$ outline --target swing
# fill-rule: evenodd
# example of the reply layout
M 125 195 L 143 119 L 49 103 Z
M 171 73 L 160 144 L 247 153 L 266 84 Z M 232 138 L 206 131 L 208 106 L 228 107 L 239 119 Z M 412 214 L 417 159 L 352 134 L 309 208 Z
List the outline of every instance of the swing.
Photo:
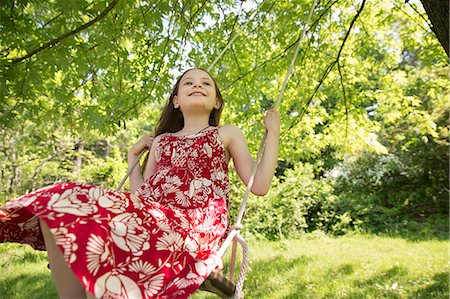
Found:
M 230 262 L 230 269 L 229 278 L 225 277 L 220 271 L 213 271 L 198 289 L 211 292 L 223 298 L 243 298 L 243 285 L 248 264 L 248 247 L 239 232 L 242 227 L 242 220 L 244 215 L 246 202 L 253 184 L 257 169 L 259 163 L 263 152 L 267 135 L 267 131 L 265 131 L 258 150 L 257 157 L 253 166 L 252 170 L 243 199 L 241 203 L 235 226 L 233 225 L 225 240 L 218 251 L 218 255 L 223 258 L 226 250 L 233 241 Z M 286 87 L 289 78 L 292 72 L 300 47 L 302 41 L 305 35 L 307 26 L 308 26 L 313 12 L 318 0 L 315 0 L 312 6 L 306 23 L 297 44 L 294 55 L 283 83 L 277 101 L 274 106 L 275 109 L 280 105 L 282 96 Z M 234 271 L 236 259 L 237 243 L 240 243 L 243 252 L 242 261 L 237 281 L 234 283 Z M 143 150 L 138 156 L 120 183 L 116 191 L 120 191 L 122 187 L 134 168 L 138 165 L 142 156 L 147 150 Z M 228 43 L 211 65 L 209 66 L 208 71 L 212 68 L 229 47 L 235 39 L 237 35 L 235 35 Z

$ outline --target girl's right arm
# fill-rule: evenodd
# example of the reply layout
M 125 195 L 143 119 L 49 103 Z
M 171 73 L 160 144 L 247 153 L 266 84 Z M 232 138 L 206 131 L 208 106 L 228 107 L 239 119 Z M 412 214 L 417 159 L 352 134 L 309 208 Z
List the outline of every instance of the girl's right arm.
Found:
M 155 142 L 154 141 L 155 137 L 151 134 L 141 138 L 138 142 L 133 145 L 128 152 L 128 168 L 131 168 L 141 152 L 147 148 L 150 148 L 149 160 L 147 164 L 146 171 L 147 173 L 152 156 L 154 156 L 154 152 L 152 153 L 154 147 Z M 130 183 L 130 192 L 133 193 L 141 186 L 144 181 L 144 177 L 138 164 L 135 166 L 129 177 Z M 150 164 L 150 168 L 154 168 L 151 166 Z

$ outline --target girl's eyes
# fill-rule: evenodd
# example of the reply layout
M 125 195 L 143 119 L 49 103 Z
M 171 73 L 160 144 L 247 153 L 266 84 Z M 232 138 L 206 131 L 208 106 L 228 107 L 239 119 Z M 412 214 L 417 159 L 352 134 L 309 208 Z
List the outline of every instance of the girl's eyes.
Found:
M 187 81 L 183 84 L 186 85 L 191 85 L 194 83 L 190 81 Z M 201 83 L 208 86 L 211 86 L 211 83 L 206 81 Z

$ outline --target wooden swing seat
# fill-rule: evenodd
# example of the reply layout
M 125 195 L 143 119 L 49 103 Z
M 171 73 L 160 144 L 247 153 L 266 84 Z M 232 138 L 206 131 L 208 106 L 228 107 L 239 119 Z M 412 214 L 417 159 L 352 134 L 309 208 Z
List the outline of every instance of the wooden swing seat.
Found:
M 235 294 L 234 293 L 236 288 L 235 284 L 224 276 L 221 272 L 217 271 L 213 271 L 207 279 L 203 283 L 199 288 L 201 290 L 210 292 L 215 294 L 223 298 L 228 298 Z

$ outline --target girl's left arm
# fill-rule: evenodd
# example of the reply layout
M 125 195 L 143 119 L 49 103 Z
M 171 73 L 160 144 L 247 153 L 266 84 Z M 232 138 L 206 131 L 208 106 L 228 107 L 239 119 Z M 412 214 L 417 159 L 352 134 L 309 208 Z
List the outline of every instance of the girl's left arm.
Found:
M 251 191 L 253 194 L 261 196 L 267 194 L 277 165 L 280 130 L 280 116 L 277 109 L 272 109 L 267 112 L 264 121 L 267 132 L 267 136 L 263 155 L 257 169 Z M 246 186 L 248 184 L 255 161 L 252 158 L 247 146 L 247 143 L 242 133 L 238 128 L 233 126 L 230 130 L 231 130 L 229 146 L 229 151 L 238 174 Z
M 274 176 L 277 165 L 278 159 L 279 144 L 280 132 L 280 116 L 278 110 L 275 108 L 268 111 L 265 117 L 264 122 L 266 127 L 267 133 L 266 141 L 263 155 L 261 161 L 258 166 L 258 169 L 256 173 L 255 180 L 258 178 L 258 182 L 261 186 L 261 192 L 265 195 L 269 190 L 273 176 Z

